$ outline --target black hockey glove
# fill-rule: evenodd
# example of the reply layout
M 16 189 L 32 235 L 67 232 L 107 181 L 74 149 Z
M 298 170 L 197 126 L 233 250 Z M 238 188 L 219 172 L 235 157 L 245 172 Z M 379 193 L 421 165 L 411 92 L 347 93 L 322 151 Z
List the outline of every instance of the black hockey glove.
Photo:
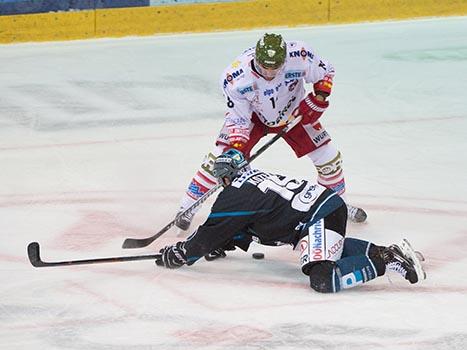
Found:
M 230 240 L 221 248 L 216 249 L 208 254 L 204 256 L 207 261 L 211 261 L 215 260 L 219 258 L 224 258 L 227 256 L 225 252 L 226 251 L 232 251 L 236 249 L 235 245 L 233 241 L 234 240 Z
M 224 258 L 227 256 L 224 250 L 225 249 L 219 248 L 204 256 L 207 261 L 211 261 L 215 260 L 219 258 Z
M 185 246 L 185 242 L 178 242 L 174 245 L 170 245 L 163 248 L 159 251 L 161 254 L 155 261 L 156 265 L 161 266 L 172 269 L 178 268 L 182 266 L 187 263 L 186 251 Z

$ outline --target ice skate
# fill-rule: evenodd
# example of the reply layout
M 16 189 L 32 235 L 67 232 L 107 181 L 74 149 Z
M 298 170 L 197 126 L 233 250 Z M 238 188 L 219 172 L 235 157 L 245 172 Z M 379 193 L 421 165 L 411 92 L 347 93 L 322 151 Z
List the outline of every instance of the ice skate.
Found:
M 387 270 L 398 273 L 412 284 L 417 283 L 417 282 L 426 278 L 426 274 L 421 265 L 419 259 L 407 240 L 403 239 L 400 245 L 394 244 L 388 247 L 383 251 L 383 255 Z
M 365 222 L 367 218 L 367 214 L 366 213 L 363 209 L 347 204 L 348 220 L 355 223 L 361 223 Z
M 189 228 L 193 219 L 194 215 L 194 213 L 190 212 L 186 212 L 185 214 L 181 215 L 179 214 L 183 213 L 184 209 L 180 209 L 178 213 L 177 214 L 175 221 L 175 226 L 179 228 L 179 229 L 183 231 L 187 231 Z

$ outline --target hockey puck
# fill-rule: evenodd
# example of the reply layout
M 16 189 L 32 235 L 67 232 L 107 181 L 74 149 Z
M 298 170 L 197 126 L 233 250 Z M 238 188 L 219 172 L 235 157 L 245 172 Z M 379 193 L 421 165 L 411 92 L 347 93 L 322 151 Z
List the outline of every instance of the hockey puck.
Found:
M 255 259 L 264 259 L 265 256 L 264 253 L 253 253 L 252 256 Z

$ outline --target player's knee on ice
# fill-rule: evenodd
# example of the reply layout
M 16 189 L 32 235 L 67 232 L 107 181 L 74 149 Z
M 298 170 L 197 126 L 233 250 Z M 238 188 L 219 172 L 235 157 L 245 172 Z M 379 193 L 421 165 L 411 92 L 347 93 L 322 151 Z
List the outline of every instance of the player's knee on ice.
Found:
M 309 271 L 310 287 L 316 291 L 322 293 L 334 293 L 335 289 L 333 279 L 334 274 L 335 276 L 335 270 L 336 266 L 335 262 L 331 261 L 321 261 L 315 263 L 310 266 Z

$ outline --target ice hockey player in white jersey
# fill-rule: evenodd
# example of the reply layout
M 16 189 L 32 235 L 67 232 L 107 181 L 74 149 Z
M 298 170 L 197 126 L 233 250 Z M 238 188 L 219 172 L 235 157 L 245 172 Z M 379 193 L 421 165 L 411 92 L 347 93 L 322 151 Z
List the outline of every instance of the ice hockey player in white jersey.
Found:
M 220 82 L 225 99 L 226 109 L 224 124 L 217 138 L 214 149 L 207 156 L 192 180 L 182 200 L 179 213 L 183 211 L 218 183 L 212 173 L 212 167 L 215 160 L 225 149 L 232 147 L 242 151 L 248 159 L 252 149 L 262 137 L 268 134 L 278 133 L 287 123 L 298 115 L 302 115 L 302 121 L 283 137 L 298 157 L 308 157 L 315 167 L 318 175 L 318 183 L 333 190 L 342 196 L 346 191 L 341 153 L 335 148 L 328 133 L 319 120 L 330 104 L 327 99 L 331 93 L 333 83 L 334 69 L 332 65 L 319 57 L 306 43 L 299 41 L 284 41 L 281 35 L 265 33 L 260 39 L 257 44 L 240 55 L 222 74 Z M 364 222 L 367 216 L 364 210 L 347 204 L 349 219 L 354 222 Z M 193 210 L 176 219 L 176 226 L 183 230 L 188 230 L 194 214 Z M 305 89 L 305 84 L 311 84 L 313 89 L 308 94 Z

